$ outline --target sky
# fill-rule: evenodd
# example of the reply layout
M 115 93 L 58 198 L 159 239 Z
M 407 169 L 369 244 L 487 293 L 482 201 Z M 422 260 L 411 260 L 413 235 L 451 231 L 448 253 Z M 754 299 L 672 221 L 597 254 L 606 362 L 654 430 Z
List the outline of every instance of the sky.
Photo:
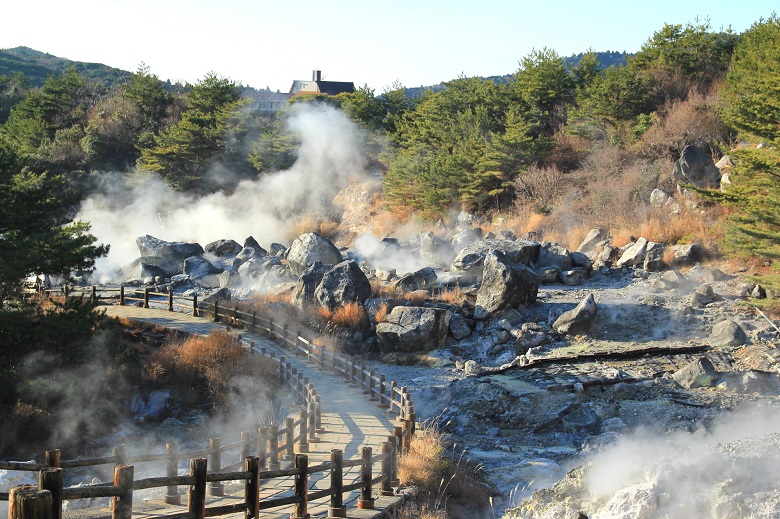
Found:
M 27 2 L 7 0 L 1 11 L 0 49 L 24 46 L 76 61 L 95 62 L 134 72 L 142 62 L 161 79 L 193 84 L 211 72 L 248 86 L 287 92 L 294 79 L 311 79 L 313 69 L 321 70 L 325 80 L 354 82 L 356 86 L 368 85 L 377 95 L 396 84 L 407 87 L 429 86 L 459 77 L 502 75 L 517 72 L 520 60 L 536 49 L 549 48 L 564 56 L 592 50 L 636 52 L 664 23 L 681 24 L 708 19 L 713 28 L 742 32 L 762 17 L 767 18 L 776 8 L 776 0 L 753 0 L 736 4 L 722 0 L 655 0 L 651 2 L 600 0 L 558 0 L 553 2 L 517 0 L 332 0 L 325 1 L 211 0 L 46 0 Z

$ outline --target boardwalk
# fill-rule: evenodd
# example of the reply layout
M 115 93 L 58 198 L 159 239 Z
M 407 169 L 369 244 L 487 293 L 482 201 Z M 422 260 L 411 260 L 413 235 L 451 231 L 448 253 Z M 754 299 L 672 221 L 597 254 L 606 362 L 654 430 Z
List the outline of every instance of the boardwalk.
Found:
M 359 457 L 362 447 L 371 446 L 377 454 L 382 444 L 392 432 L 394 416 L 381 409 L 328 372 L 291 355 L 275 342 L 255 334 L 241 332 L 243 341 L 255 343 L 256 348 L 264 348 L 281 356 L 285 355 L 292 366 L 305 374 L 318 390 L 322 400 L 322 426 L 325 431 L 318 436 L 320 441 L 309 445 L 309 465 L 329 461 L 331 449 L 342 449 L 345 460 Z M 108 316 L 152 323 L 159 326 L 205 336 L 215 329 L 227 329 L 222 324 L 176 312 L 127 306 L 108 305 L 103 307 Z M 358 490 L 346 495 L 344 500 L 348 511 L 347 517 L 358 518 L 376 517 L 383 509 L 399 502 L 398 497 L 377 497 L 374 510 L 358 510 L 355 505 L 359 495 Z M 291 494 L 292 480 L 273 480 L 261 486 L 261 498 Z M 134 516 L 141 518 L 151 518 L 159 515 L 179 511 L 167 505 L 165 510 L 155 510 L 156 502 L 146 502 L 134 507 Z M 312 517 L 324 517 L 328 515 L 328 501 L 310 502 L 309 511 Z M 312 489 L 328 488 L 327 473 L 314 474 L 309 483 Z M 290 506 L 274 511 L 264 511 L 259 514 L 261 518 L 290 518 Z M 344 474 L 344 484 L 359 480 L 359 468 L 353 468 Z M 210 498 L 209 505 L 230 502 L 230 495 L 223 498 Z M 72 516 L 94 516 L 94 513 L 81 512 Z M 239 493 L 243 499 L 243 486 Z

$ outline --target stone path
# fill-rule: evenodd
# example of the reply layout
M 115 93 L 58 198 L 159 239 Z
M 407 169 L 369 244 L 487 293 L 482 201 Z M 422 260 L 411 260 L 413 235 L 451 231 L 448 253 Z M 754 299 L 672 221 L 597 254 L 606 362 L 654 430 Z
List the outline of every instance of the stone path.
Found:
M 362 394 L 346 385 L 330 373 L 320 369 L 302 359 L 293 356 L 279 344 L 265 337 L 240 331 L 243 341 L 254 342 L 256 348 L 266 348 L 268 352 L 276 352 L 277 356 L 285 356 L 292 366 L 306 375 L 317 389 L 322 401 L 322 426 L 325 432 L 319 435 L 320 442 L 309 444 L 309 466 L 330 460 L 331 449 L 342 449 L 344 460 L 359 458 L 363 446 L 371 446 L 375 455 L 381 452 L 381 445 L 392 432 L 394 416 L 365 399 Z M 215 329 L 226 330 L 225 325 L 179 312 L 154 309 L 146 309 L 135 306 L 106 305 L 101 307 L 109 317 L 118 317 L 155 324 L 159 326 L 205 336 Z M 349 518 L 364 518 L 375 517 L 388 507 L 394 505 L 399 501 L 399 497 L 376 497 L 375 510 L 360 510 L 356 508 L 359 491 L 354 491 L 343 496 Z M 261 500 L 265 498 L 292 495 L 292 480 L 277 479 L 263 483 L 261 487 Z M 165 510 L 153 510 L 155 503 L 145 503 L 139 507 L 134 506 L 134 517 L 149 518 L 187 510 L 166 505 Z M 309 502 L 309 513 L 314 517 L 326 517 L 329 500 Z M 311 489 L 329 488 L 329 472 L 312 475 L 309 482 Z M 292 507 L 287 506 L 273 511 L 261 511 L 260 518 L 289 518 Z M 359 480 L 359 466 L 344 470 L 344 484 L 348 485 Z M 206 506 L 227 504 L 238 497 L 227 496 L 223 498 L 210 498 Z M 381 463 L 374 463 L 375 476 L 379 474 Z M 243 500 L 243 484 L 239 494 Z

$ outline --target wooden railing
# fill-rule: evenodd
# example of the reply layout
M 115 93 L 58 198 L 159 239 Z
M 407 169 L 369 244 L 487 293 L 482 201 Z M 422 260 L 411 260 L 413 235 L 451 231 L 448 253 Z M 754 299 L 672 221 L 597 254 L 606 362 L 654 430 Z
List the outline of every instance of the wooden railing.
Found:
M 93 300 L 106 299 L 102 294 L 117 293 L 120 306 L 130 301 L 142 302 L 143 308 L 166 303 L 169 312 L 177 308 L 192 309 L 193 316 L 207 314 L 216 322 L 222 321 L 253 333 L 264 333 L 280 342 L 295 355 L 320 368 L 328 369 L 381 408 L 399 412 L 392 433 L 381 446 L 381 454 L 374 455 L 371 447 L 364 447 L 360 459 L 344 460 L 342 450 L 331 450 L 330 462 L 309 467 L 306 453 L 310 442 L 318 441 L 317 434 L 323 433 L 321 398 L 313 384 L 283 356 L 278 357 L 251 342 L 247 344 L 253 352 L 270 358 L 277 365 L 275 371 L 280 381 L 288 385 L 300 408 L 299 419 L 287 418 L 284 426 L 258 427 L 256 433 L 241 431 L 239 441 L 222 446 L 219 438 L 211 438 L 208 450 L 180 451 L 177 443 L 168 443 L 164 453 L 127 456 L 124 446 L 117 447 L 110 456 L 87 459 L 61 460 L 60 450 L 46 451 L 44 464 L 0 461 L 0 469 L 39 472 L 39 486 L 21 485 L 0 496 L 0 500 L 9 500 L 9 518 L 26 519 L 41 518 L 62 519 L 62 500 L 102 497 L 112 498 L 112 515 L 114 519 L 131 519 L 134 490 L 166 487 L 165 501 L 169 504 L 182 504 L 178 486 L 188 486 L 188 512 L 155 516 L 170 519 L 195 519 L 245 512 L 247 517 L 257 517 L 257 511 L 293 504 L 292 517 L 307 517 L 308 502 L 330 497 L 329 516 L 342 518 L 346 512 L 343 499 L 345 493 L 360 489 L 359 508 L 373 508 L 373 486 L 381 483 L 381 495 L 392 495 L 397 479 L 397 458 L 408 450 L 415 431 L 416 412 L 409 390 L 367 368 L 352 357 L 335 352 L 294 331 L 286 324 L 234 307 L 230 309 L 221 308 L 218 301 L 206 306 L 192 298 L 148 290 L 102 287 L 74 288 L 66 286 L 61 289 L 45 291 L 46 295 L 87 296 Z M 115 464 L 113 484 L 63 488 L 62 469 Z M 245 487 L 244 502 L 205 508 L 206 491 L 215 496 L 224 495 L 223 481 L 243 481 Z M 293 495 L 259 501 L 259 491 L 262 479 L 294 478 Z M 134 464 L 164 460 L 167 476 L 134 480 Z M 309 474 L 331 471 L 330 488 L 311 492 L 308 487 Z M 222 466 L 222 452 L 238 450 L 244 466 Z M 361 467 L 359 480 L 346 486 L 343 482 L 343 468 Z M 190 458 L 190 475 L 178 476 L 179 460 Z M 294 463 L 291 468 L 281 469 L 280 455 Z M 381 462 L 380 475 L 373 477 L 375 462 Z

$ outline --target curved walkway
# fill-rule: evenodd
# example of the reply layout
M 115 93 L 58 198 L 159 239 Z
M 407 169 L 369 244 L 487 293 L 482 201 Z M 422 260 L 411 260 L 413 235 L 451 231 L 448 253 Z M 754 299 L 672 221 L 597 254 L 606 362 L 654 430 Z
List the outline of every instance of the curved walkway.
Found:
M 254 342 L 256 348 L 264 348 L 280 356 L 284 355 L 294 368 L 304 373 L 316 387 L 322 400 L 322 426 L 325 432 L 320 435 L 320 441 L 309 445 L 309 465 L 329 461 L 331 449 L 341 449 L 345 460 L 358 457 L 363 446 L 372 446 L 375 454 L 381 451 L 381 445 L 392 432 L 392 415 L 368 401 L 360 394 L 327 372 L 292 355 L 279 344 L 264 337 L 227 327 L 223 324 L 177 312 L 128 306 L 108 305 L 99 307 L 109 316 L 152 323 L 162 327 L 204 336 L 216 329 L 240 334 L 244 342 Z M 399 497 L 376 497 L 375 510 L 360 510 L 356 508 L 359 490 L 343 496 L 349 518 L 362 518 L 377 517 L 383 510 L 399 501 Z M 266 483 L 261 487 L 261 499 L 291 493 L 292 481 L 274 480 Z M 309 514 L 314 517 L 327 517 L 327 501 L 309 503 Z M 290 518 L 290 506 L 276 511 L 263 511 L 258 515 L 262 518 Z M 147 510 L 133 515 L 146 518 L 174 512 L 169 505 L 165 505 L 167 510 Z M 359 480 L 359 467 L 354 467 L 344 474 L 344 485 Z M 320 475 L 319 479 L 312 478 L 309 483 L 312 489 L 327 488 L 330 483 Z

